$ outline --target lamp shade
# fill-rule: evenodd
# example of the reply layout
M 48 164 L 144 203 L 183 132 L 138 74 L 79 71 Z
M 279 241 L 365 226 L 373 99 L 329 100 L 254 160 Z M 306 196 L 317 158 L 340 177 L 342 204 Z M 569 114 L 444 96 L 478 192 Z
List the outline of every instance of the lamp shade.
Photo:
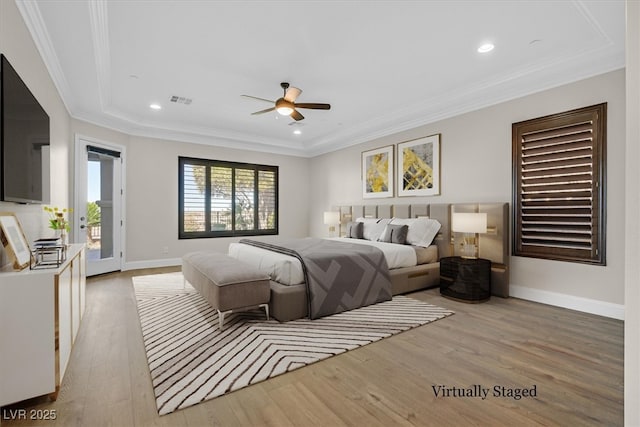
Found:
M 487 233 L 487 213 L 452 213 L 452 232 L 475 233 Z
M 328 212 L 324 212 L 324 224 L 327 225 L 335 225 L 340 223 L 340 212 L 336 211 L 326 211 Z

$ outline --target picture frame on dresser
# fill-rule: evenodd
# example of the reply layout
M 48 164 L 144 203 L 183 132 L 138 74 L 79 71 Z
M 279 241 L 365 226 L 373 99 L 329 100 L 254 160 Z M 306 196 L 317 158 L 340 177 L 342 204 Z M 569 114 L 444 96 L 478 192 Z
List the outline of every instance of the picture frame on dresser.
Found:
M 21 226 L 17 218 L 14 213 L 6 212 L 0 212 L 0 239 L 10 259 L 13 259 L 13 268 L 16 270 L 22 270 L 30 265 L 32 254 Z
M 394 183 L 394 145 L 387 146 L 362 152 L 362 199 L 393 197 Z
M 397 167 L 398 175 L 398 196 L 432 196 L 440 194 L 440 134 L 436 134 L 429 136 L 404 142 L 398 144 L 398 163 Z

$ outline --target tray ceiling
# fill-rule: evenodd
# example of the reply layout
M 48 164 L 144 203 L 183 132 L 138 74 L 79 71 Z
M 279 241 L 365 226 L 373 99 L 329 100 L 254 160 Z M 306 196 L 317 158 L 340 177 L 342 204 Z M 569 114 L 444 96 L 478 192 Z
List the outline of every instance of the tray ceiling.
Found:
M 198 143 L 303 156 L 317 155 L 518 97 L 624 67 L 624 1 L 319 1 L 101 1 L 15 0 L 72 117 L 132 134 Z M 330 111 L 300 110 L 306 118 L 294 126 L 291 119 L 274 112 L 253 117 L 250 113 L 270 107 L 266 102 L 240 97 L 244 94 L 274 100 L 282 96 L 281 81 L 302 89 L 298 102 L 330 102 Z M 496 49 L 484 55 L 476 51 L 484 42 L 492 42 Z M 192 100 L 188 102 L 170 102 L 172 96 Z M 150 103 L 159 103 L 163 109 L 150 110 Z

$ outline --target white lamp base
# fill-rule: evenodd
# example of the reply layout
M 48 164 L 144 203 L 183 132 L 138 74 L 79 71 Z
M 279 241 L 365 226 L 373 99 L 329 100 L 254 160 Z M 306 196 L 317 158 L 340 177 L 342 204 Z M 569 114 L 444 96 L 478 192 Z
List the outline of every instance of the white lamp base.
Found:
M 472 233 L 465 233 L 463 240 L 461 255 L 464 258 L 471 258 L 473 259 L 478 258 L 478 254 L 476 242 L 477 242 L 477 235 Z

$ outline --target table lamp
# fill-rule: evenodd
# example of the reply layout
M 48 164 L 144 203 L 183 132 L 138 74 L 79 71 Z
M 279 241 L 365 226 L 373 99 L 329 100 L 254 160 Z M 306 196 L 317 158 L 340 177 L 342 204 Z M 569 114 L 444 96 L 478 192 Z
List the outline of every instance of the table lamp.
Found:
M 336 230 L 336 225 L 340 224 L 340 212 L 336 211 L 326 211 L 328 212 L 324 212 L 324 223 L 325 225 L 329 225 L 329 236 L 333 238 Z
M 478 233 L 487 233 L 487 213 L 452 213 L 452 231 L 455 232 L 464 233 L 462 252 L 462 256 L 468 258 L 477 258 L 478 252 Z

